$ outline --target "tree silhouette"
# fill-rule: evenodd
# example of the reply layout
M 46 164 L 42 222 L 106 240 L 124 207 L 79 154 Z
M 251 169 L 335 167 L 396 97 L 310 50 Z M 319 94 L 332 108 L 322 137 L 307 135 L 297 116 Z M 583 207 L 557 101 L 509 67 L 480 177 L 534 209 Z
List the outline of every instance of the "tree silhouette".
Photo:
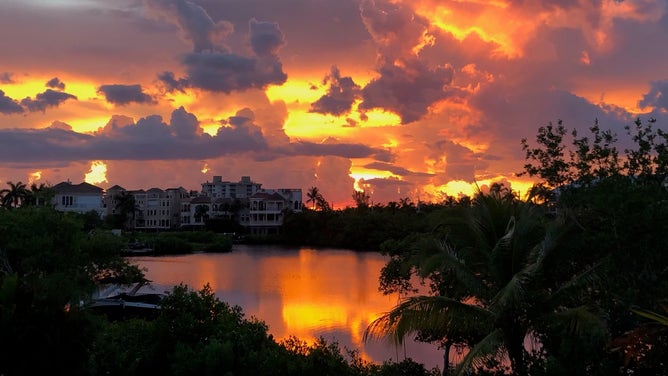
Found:
M 122 223 L 126 228 L 130 228 L 130 218 L 134 221 L 136 214 L 140 209 L 136 203 L 135 197 L 130 193 L 126 191 L 123 191 L 118 194 L 114 196 L 116 203 L 115 209 L 118 211 L 118 215 Z
M 354 190 L 356 191 L 353 191 L 352 197 L 355 202 L 357 207 L 360 208 L 365 208 L 369 207 L 370 200 L 370 196 L 364 191 L 360 191 Z
M 307 203 L 312 203 L 312 209 L 315 209 L 318 200 L 321 196 L 319 190 L 316 186 L 312 186 L 308 191 L 307 194 L 308 200 L 307 198 Z
M 195 210 L 194 217 L 198 223 L 199 222 L 203 220 L 206 221 L 209 217 L 208 213 L 210 208 L 206 205 L 200 205 L 202 204 L 195 206 Z
M 415 267 L 421 277 L 435 277 L 442 282 L 436 295 L 414 296 L 403 299 L 396 307 L 370 324 L 365 333 L 365 339 L 389 336 L 400 342 L 411 332 L 428 339 L 465 339 L 469 341 L 469 351 L 457 368 L 460 374 L 481 366 L 492 360 L 501 364 L 507 356 L 515 375 L 526 375 L 533 356 L 525 350 L 525 341 L 534 340 L 558 326 L 576 328 L 574 336 L 581 335 L 579 331 L 604 332 L 603 322 L 585 306 L 577 306 L 572 303 L 595 273 L 589 267 L 560 274 L 553 272 L 569 260 L 560 243 L 570 229 L 562 220 L 547 222 L 542 208 L 520 201 L 499 186 L 486 195 L 480 193 L 475 199 L 457 240 L 426 238 L 417 239 L 414 257 Z
M 15 184 L 10 181 L 6 183 L 10 186 L 9 187 L 0 191 L 0 196 L 2 196 L 2 206 L 9 208 L 16 208 L 21 206 L 26 201 L 30 194 L 26 187 L 26 185 L 20 181 Z

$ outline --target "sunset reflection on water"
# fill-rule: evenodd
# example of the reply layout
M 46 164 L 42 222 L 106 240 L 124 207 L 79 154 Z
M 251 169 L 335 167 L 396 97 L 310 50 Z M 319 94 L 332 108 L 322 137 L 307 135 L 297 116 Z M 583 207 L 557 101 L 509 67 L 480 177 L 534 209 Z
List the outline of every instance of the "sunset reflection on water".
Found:
M 169 289 L 174 285 L 183 283 L 194 289 L 199 289 L 208 283 L 220 299 L 234 305 L 240 305 L 248 317 L 255 317 L 264 321 L 269 327 L 269 331 L 278 341 L 292 336 L 310 342 L 321 336 L 330 341 L 337 341 L 342 348 L 359 349 L 363 358 L 378 362 L 409 357 L 431 368 L 437 366 L 442 358 L 435 346 L 411 342 L 400 348 L 383 342 L 363 343 L 363 333 L 369 323 L 396 304 L 397 296 L 385 296 L 378 291 L 378 279 L 380 271 L 386 261 L 385 257 L 376 253 L 358 253 L 345 250 L 329 249 L 324 250 L 235 245 L 233 252 L 221 254 L 205 253 L 177 256 L 134 258 L 135 263 L 147 269 L 146 276 L 156 288 Z

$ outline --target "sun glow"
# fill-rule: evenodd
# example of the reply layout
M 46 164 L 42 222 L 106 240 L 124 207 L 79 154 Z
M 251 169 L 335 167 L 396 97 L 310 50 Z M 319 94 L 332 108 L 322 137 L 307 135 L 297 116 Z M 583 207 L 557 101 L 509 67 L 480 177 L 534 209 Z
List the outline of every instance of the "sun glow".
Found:
M 85 174 L 85 182 L 91 184 L 95 184 L 104 182 L 108 182 L 106 175 L 107 169 L 107 165 L 102 161 L 92 161 L 89 172 Z
M 364 184 L 362 180 L 380 179 L 393 178 L 397 178 L 391 172 L 387 171 L 370 170 L 363 167 L 353 166 L 349 175 L 351 177 L 355 179 L 354 186 L 355 191 L 364 191 L 370 194 L 370 184 Z
M 29 185 L 41 179 L 42 173 L 41 169 L 40 171 L 36 171 L 29 174 L 28 183 Z

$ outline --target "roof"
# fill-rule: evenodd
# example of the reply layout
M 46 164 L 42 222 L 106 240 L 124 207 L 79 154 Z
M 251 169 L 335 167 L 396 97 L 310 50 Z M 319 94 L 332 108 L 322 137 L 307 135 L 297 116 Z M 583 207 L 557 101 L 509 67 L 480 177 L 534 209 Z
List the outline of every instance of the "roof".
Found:
M 59 194 L 67 193 L 74 194 L 101 194 L 104 190 L 101 188 L 85 182 L 78 184 L 73 184 L 70 182 L 61 182 L 52 187 L 54 191 Z
M 207 196 L 198 196 L 200 197 L 195 197 L 191 199 L 190 203 L 193 204 L 207 204 L 211 203 L 211 198 Z
M 249 197 L 251 198 L 249 199 L 269 200 L 280 201 L 287 201 L 284 197 L 277 193 L 258 192 Z

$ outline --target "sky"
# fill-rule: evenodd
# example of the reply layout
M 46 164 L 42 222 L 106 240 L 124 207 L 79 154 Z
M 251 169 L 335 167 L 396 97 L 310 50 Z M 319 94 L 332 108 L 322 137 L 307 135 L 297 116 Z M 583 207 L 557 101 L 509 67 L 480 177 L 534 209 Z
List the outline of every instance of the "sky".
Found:
M 538 127 L 562 120 L 567 128 L 585 131 L 598 120 L 600 126 L 622 135 L 635 118 L 654 119 L 665 129 L 668 118 L 668 1 L 662 0 L 189 0 L 5 0 L 0 3 L 0 176 L 0 186 L 19 181 L 30 183 L 88 182 L 104 188 L 117 184 L 129 189 L 185 187 L 198 190 L 216 175 L 233 182 L 247 175 L 267 188 L 317 188 L 336 209 L 351 204 L 353 190 L 364 190 L 375 204 L 406 199 L 436 202 L 500 182 L 521 194 L 533 183 L 528 176 L 517 176 L 525 162 L 520 139 L 534 140 Z

